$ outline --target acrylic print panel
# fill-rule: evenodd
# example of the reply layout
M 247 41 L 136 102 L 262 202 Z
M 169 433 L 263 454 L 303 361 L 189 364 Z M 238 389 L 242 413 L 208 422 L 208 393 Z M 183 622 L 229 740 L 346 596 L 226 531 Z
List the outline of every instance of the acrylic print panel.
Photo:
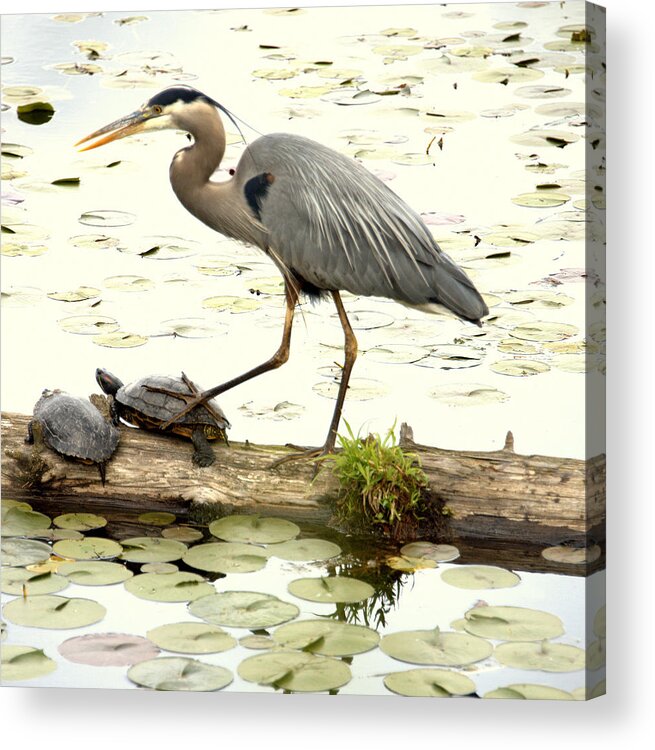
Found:
M 9 15 L 2 17 L 3 187 L 2 235 L 3 575 L 2 681 L 4 685 L 579 700 L 604 694 L 604 15 L 591 4 L 523 2 L 419 6 Z M 209 455 L 197 430 L 216 438 L 218 415 L 201 407 L 178 419 L 179 400 L 146 387 L 186 390 L 180 372 L 210 388 L 266 360 L 278 346 L 285 316 L 284 281 L 278 269 L 298 244 L 306 289 L 339 289 L 359 347 L 339 429 L 338 459 L 325 458 L 315 481 L 311 460 L 269 465 L 300 447 L 323 444 L 343 372 L 343 329 L 329 294 L 320 305 L 300 297 L 287 364 L 219 395 L 230 442 L 213 442 L 214 464 L 200 467 L 191 454 Z M 139 387 L 116 393 L 119 428 L 95 411 L 72 416 L 58 393 L 35 406 L 45 387 L 104 403 L 94 372 L 100 367 Z M 140 111 L 141 131 L 86 152 L 71 145 L 108 124 Z M 396 301 L 434 266 L 437 245 L 464 271 L 435 271 L 435 299 Z M 171 191 L 168 163 L 178 149 L 188 147 L 198 186 Z M 225 127 L 225 154 L 212 180 L 232 184 L 208 203 L 205 180 L 218 162 L 219 116 Z M 276 239 L 269 255 L 235 240 L 240 231 Z M 257 137 L 272 132 L 312 138 L 321 148 L 285 138 L 258 152 Z M 475 318 L 476 288 L 488 309 L 480 328 L 463 318 Z M 398 217 L 414 232 L 415 244 L 397 241 Z M 444 293 L 444 279 L 456 277 L 458 303 Z M 437 299 L 459 313 L 416 307 Z M 31 417 L 36 424 L 33 445 L 23 442 Z M 380 461 L 388 461 L 386 485 L 375 472 Z M 422 247 L 423 263 L 405 260 Z

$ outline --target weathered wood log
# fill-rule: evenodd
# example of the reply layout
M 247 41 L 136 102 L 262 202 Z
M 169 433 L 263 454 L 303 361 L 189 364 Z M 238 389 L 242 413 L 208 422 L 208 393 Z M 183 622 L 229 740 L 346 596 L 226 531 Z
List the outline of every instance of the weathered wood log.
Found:
M 285 447 L 247 444 L 215 445 L 216 462 L 209 468 L 196 468 L 191 461 L 191 443 L 154 432 L 123 428 L 121 442 L 107 468 L 107 484 L 102 486 L 96 468 L 63 458 L 48 449 L 28 446 L 24 443 L 29 416 L 8 413 L 2 415 L 2 490 L 5 497 L 27 500 L 38 498 L 77 500 L 89 509 L 97 506 L 180 510 L 212 504 L 216 513 L 255 512 L 326 523 L 339 489 L 328 462 L 313 480 L 313 466 L 306 462 L 290 462 L 272 470 L 271 464 L 290 450 Z M 448 521 L 453 538 L 490 540 L 519 545 L 530 543 L 545 546 L 570 539 L 580 543 L 604 540 L 605 493 L 605 456 L 599 456 L 587 461 L 535 455 L 525 456 L 514 453 L 510 434 L 503 450 L 490 452 L 444 450 L 413 443 L 411 429 L 404 425 L 400 433 L 403 447 L 417 454 L 428 477 L 432 494 L 445 503 L 450 513 Z

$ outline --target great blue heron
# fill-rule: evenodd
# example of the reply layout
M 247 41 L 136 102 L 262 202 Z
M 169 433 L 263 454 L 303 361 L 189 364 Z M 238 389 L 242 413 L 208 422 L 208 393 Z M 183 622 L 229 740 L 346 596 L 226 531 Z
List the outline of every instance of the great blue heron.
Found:
M 175 153 L 170 168 L 170 179 L 175 194 L 188 211 L 211 228 L 231 238 L 260 248 L 275 264 L 284 278 L 286 309 L 281 345 L 270 359 L 239 376 L 189 399 L 186 408 L 170 422 L 202 403 L 250 379 L 282 365 L 288 360 L 293 317 L 301 293 L 315 299 L 329 294 L 334 301 L 345 337 L 345 357 L 334 411 L 324 446 L 319 451 L 307 452 L 308 457 L 333 452 L 345 395 L 358 346 L 341 299 L 340 289 L 357 295 L 385 297 L 428 312 L 446 308 L 461 318 L 479 324 L 489 309 L 468 276 L 442 251 L 421 218 L 389 188 L 357 162 L 308 138 L 282 133 L 260 136 L 245 149 L 231 179 L 218 183 L 210 179 L 224 157 L 227 141 L 219 110 L 234 118 L 221 104 L 190 86 L 172 86 L 158 93 L 136 111 L 90 134 L 75 145 L 94 141 L 80 150 L 87 150 L 139 132 L 164 129 L 182 130 L 192 135 L 193 143 Z

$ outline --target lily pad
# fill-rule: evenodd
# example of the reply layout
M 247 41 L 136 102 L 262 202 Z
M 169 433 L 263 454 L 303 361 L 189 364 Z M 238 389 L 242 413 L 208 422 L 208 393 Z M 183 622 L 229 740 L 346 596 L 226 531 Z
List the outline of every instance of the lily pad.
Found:
M 300 578 L 289 583 L 287 588 L 290 593 L 299 598 L 315 602 L 326 603 L 351 603 L 363 601 L 373 595 L 375 591 L 371 585 L 358 579 L 341 576 L 331 576 L 316 578 Z
M 202 308 L 228 312 L 235 314 L 249 312 L 260 308 L 263 304 L 263 300 L 259 298 L 253 297 L 218 296 L 204 299 L 202 303 Z
M 168 526 L 162 530 L 162 536 L 167 539 L 171 539 L 185 543 L 192 543 L 198 541 L 204 537 L 200 530 L 191 527 L 183 526 Z
M 105 278 L 104 283 L 106 288 L 113 289 L 124 292 L 137 292 L 148 291 L 154 287 L 154 282 L 150 279 L 144 277 L 131 275 L 121 275 Z
M 397 672 L 386 675 L 384 679 L 384 684 L 391 692 L 410 697 L 450 697 L 454 695 L 467 695 L 475 692 L 476 688 L 475 683 L 467 676 L 450 670 L 434 669 L 414 669 L 401 672 Z
M 385 561 L 386 565 L 392 569 L 407 573 L 412 573 L 419 570 L 424 569 L 434 568 L 438 567 L 437 563 L 433 560 L 425 558 L 406 556 L 390 556 Z
M 594 634 L 600 638 L 606 638 L 606 606 L 603 606 L 599 608 L 594 617 L 593 624 L 593 630 Z
M 121 559 L 131 562 L 139 563 L 156 562 L 169 562 L 181 559 L 188 552 L 188 546 L 178 541 L 156 537 L 134 537 L 120 541 L 123 548 Z
M 92 299 L 99 296 L 102 292 L 98 289 L 93 287 L 83 286 L 79 286 L 77 289 L 66 291 L 51 292 L 47 294 L 48 298 L 58 301 L 69 302 L 78 302 Z
M 270 636 L 262 635 L 253 635 L 245 636 L 239 639 L 239 645 L 252 650 L 269 650 L 276 646 L 275 641 Z
M 78 220 L 82 224 L 93 226 L 108 227 L 113 227 L 126 226 L 132 224 L 136 219 L 135 215 L 127 212 L 111 210 L 96 210 L 83 213 Z
M 203 318 L 180 318 L 168 320 L 162 322 L 162 327 L 176 336 L 189 339 L 209 338 L 226 334 L 230 329 L 225 325 L 214 321 L 210 322 Z
M 510 588 L 520 584 L 520 577 L 511 571 L 499 567 L 476 565 L 461 565 L 442 572 L 441 577 L 447 584 L 464 589 L 489 589 Z
M 563 624 L 558 617 L 547 612 L 522 607 L 508 606 L 481 606 L 472 608 L 465 613 L 465 628 L 468 633 L 479 636 L 496 640 L 511 641 L 538 641 L 561 636 L 564 632 Z
M 193 546 L 183 557 L 184 562 L 191 567 L 204 571 L 224 573 L 247 573 L 256 571 L 265 567 L 269 555 L 263 548 L 248 544 L 240 543 L 209 543 Z
M 521 377 L 534 375 L 546 372 L 550 370 L 549 366 L 543 362 L 535 360 L 521 359 L 509 359 L 501 360 L 491 363 L 489 366 L 492 371 L 505 375 Z
M 210 594 L 215 591 L 214 587 L 198 574 L 187 572 L 177 572 L 166 574 L 143 573 L 128 579 L 125 583 L 125 589 L 134 595 L 142 599 L 161 602 L 188 602 Z
M 547 342 L 561 341 L 577 334 L 579 330 L 576 326 L 569 324 L 557 323 L 546 321 L 533 321 L 518 326 L 509 332 L 511 336 L 518 339 L 530 341 Z
M 3 567 L 18 567 L 41 563 L 49 559 L 52 549 L 48 544 L 34 540 L 22 538 L 9 538 L 2 541 L 1 550 L 1 562 Z
M 531 86 L 521 87 L 515 90 L 515 95 L 521 97 L 531 99 L 554 98 L 558 98 L 566 96 L 572 93 L 571 89 L 566 88 L 553 85 L 535 85 Z
M 34 257 L 42 255 L 49 250 L 46 245 L 36 244 L 14 243 L 3 242 L 1 246 L 1 252 L 3 256 L 10 257 Z
M 386 345 L 373 347 L 365 352 L 365 357 L 373 361 L 388 364 L 407 364 L 416 362 L 425 358 L 430 354 L 430 350 L 425 347 L 409 344 L 388 344 Z
M 376 647 L 379 641 L 379 636 L 377 632 L 368 627 L 335 621 L 319 620 L 303 620 L 280 626 L 274 632 L 273 639 L 280 646 L 310 653 L 315 653 L 327 656 L 351 656 L 369 651 Z
M 283 420 L 291 420 L 299 417 L 305 412 L 305 407 L 288 401 L 284 401 L 273 404 L 267 404 L 250 401 L 243 404 L 239 407 L 239 411 L 247 417 L 260 419 L 264 418 L 278 421 Z
M 54 517 L 53 523 L 60 528 L 65 529 L 69 529 L 81 531 L 86 531 L 101 528 L 107 525 L 107 520 L 103 517 L 95 514 L 87 513 L 68 513 Z
M 69 241 L 76 247 L 87 249 L 99 249 L 101 250 L 114 248 L 119 246 L 119 241 L 117 238 L 108 236 L 103 234 L 89 234 L 85 235 L 78 235 L 71 237 Z
M 283 542 L 295 538 L 300 532 L 300 528 L 295 524 L 284 519 L 268 517 L 261 517 L 257 515 L 232 515 L 216 520 L 209 525 L 209 531 L 213 536 L 231 542 L 240 542 L 258 544 L 265 544 Z
M 131 578 L 133 574 L 126 566 L 119 563 L 102 561 L 81 561 L 77 562 L 65 562 L 58 566 L 58 573 L 66 577 L 74 583 L 79 585 L 98 586 L 117 584 Z
M 97 602 L 88 599 L 78 598 L 69 598 L 51 595 L 41 595 L 27 598 L 17 598 L 7 603 L 3 609 L 3 613 L 7 620 L 15 624 L 27 627 L 36 627 L 50 629 L 65 629 L 83 627 L 98 622 L 103 619 L 106 613 L 106 608 Z
M 140 514 L 137 519 L 139 523 L 156 526 L 167 526 L 173 523 L 176 519 L 175 513 L 163 512 L 149 512 Z
M 60 319 L 58 322 L 61 328 L 67 332 L 82 335 L 102 335 L 116 332 L 120 327 L 118 323 L 115 319 L 106 316 L 96 315 L 76 315 Z
M 495 647 L 494 656 L 504 666 L 520 669 L 537 670 L 549 672 L 565 672 L 581 670 L 585 668 L 585 651 L 575 646 L 565 644 L 544 642 L 517 642 L 503 643 Z
M 118 543 L 112 540 L 99 537 L 85 537 L 84 539 L 78 540 L 64 540 L 56 542 L 53 546 L 53 552 L 62 557 L 71 558 L 75 560 L 102 560 L 114 558 L 120 555 L 123 551 L 123 547 Z
M 27 510 L 20 507 L 10 507 L 6 509 L 2 507 L 2 522 L 0 526 L 0 530 L 2 537 L 27 537 L 40 536 L 39 531 L 43 532 L 49 528 L 51 523 L 50 518 L 45 515 L 32 510 Z
M 92 343 L 109 348 L 132 348 L 144 345 L 149 340 L 145 337 L 140 335 L 119 330 L 94 336 Z
M 342 550 L 337 544 L 326 540 L 316 539 L 295 539 L 293 540 L 271 545 L 267 547 L 268 554 L 289 561 L 324 561 L 335 557 L 341 554 Z
M 540 79 L 545 75 L 543 71 L 530 68 L 510 67 L 505 68 L 496 68 L 477 72 L 473 74 L 473 78 L 478 81 L 485 83 L 493 83 L 506 85 Z
M 505 402 L 509 399 L 509 395 L 497 389 L 487 385 L 475 383 L 457 383 L 439 386 L 431 390 L 428 395 L 449 406 L 468 407 L 477 407 Z
M 348 395 L 349 401 L 362 401 L 380 398 L 388 394 L 389 388 L 387 385 L 377 380 L 364 378 L 353 378 L 349 381 L 348 388 Z M 319 395 L 329 399 L 335 400 L 337 397 L 340 383 L 327 381 L 321 381 L 312 386 L 312 390 Z
M 189 691 L 213 691 L 222 689 L 231 683 L 233 679 L 232 673 L 225 668 L 182 657 L 162 657 L 134 664 L 128 671 L 127 676 L 131 681 L 140 686 L 156 690 Z
M 1 672 L 3 681 L 12 682 L 32 679 L 46 675 L 54 671 L 57 667 L 56 662 L 48 657 L 43 650 L 28 646 L 14 645 L 4 645 L 1 650 Z
M 543 549 L 541 554 L 544 559 L 560 563 L 577 565 L 582 564 L 589 564 L 600 558 L 601 553 L 601 548 L 597 545 L 591 545 L 588 547 L 575 547 L 564 545 L 557 545 Z
M 295 651 L 276 651 L 250 657 L 241 662 L 237 670 L 240 677 L 246 681 L 294 692 L 320 692 L 334 690 L 348 683 L 352 676 L 349 667 L 342 661 L 333 658 Z
M 446 544 L 437 544 L 430 542 L 419 541 L 410 543 L 403 546 L 400 551 L 403 555 L 412 557 L 428 559 L 437 562 L 449 562 L 456 559 L 460 556 L 459 550 L 454 546 Z
M 116 633 L 93 633 L 68 639 L 59 645 L 58 652 L 69 661 L 76 663 L 104 667 L 114 667 L 127 666 L 154 658 L 159 654 L 159 649 L 147 639 L 139 636 Z
M 220 628 L 210 624 L 190 622 L 179 622 L 160 626 L 147 631 L 147 637 L 160 648 L 177 653 L 200 654 L 218 653 L 232 649 L 237 645 L 237 640 Z
M 33 596 L 55 593 L 64 589 L 70 582 L 64 577 L 51 572 L 40 573 L 29 571 L 23 568 L 7 568 L 2 572 L 1 585 L 2 593 L 18 596 L 22 595 Z
M 551 147 L 564 148 L 572 143 L 576 142 L 581 138 L 577 134 L 566 131 L 534 129 L 510 138 L 513 142 L 523 146 L 527 146 L 542 147 L 547 146 Z
M 536 208 L 551 208 L 559 206 L 569 201 L 571 196 L 566 194 L 554 191 L 545 191 L 541 192 L 525 193 L 512 198 L 512 202 L 520 206 Z
M 229 591 L 209 595 L 193 602 L 189 606 L 189 612 L 207 622 L 227 627 L 248 628 L 254 630 L 271 627 L 293 620 L 299 613 L 299 609 L 296 605 L 283 601 L 272 595 L 264 593 L 250 592 Z
M 404 631 L 384 636 L 380 643 L 380 648 L 385 654 L 402 661 L 419 664 L 446 666 L 459 666 L 471 664 L 487 658 L 493 653 L 493 645 L 485 640 L 472 635 L 455 632 L 441 632 L 438 627 L 433 630 Z
M 34 125 L 39 125 L 44 124 L 50 121 L 54 115 L 55 110 L 53 105 L 49 102 L 41 101 L 34 101 L 17 105 L 16 110 L 18 119 L 23 122 Z
M 539 700 L 573 700 L 574 696 L 570 692 L 550 686 L 524 683 L 522 684 L 513 684 L 508 686 L 495 689 L 485 693 L 482 697 L 486 699 L 516 699 Z
M 151 562 L 149 563 L 145 563 L 140 566 L 141 573 L 145 573 L 161 575 L 166 575 L 179 572 L 179 568 L 176 564 L 167 562 Z

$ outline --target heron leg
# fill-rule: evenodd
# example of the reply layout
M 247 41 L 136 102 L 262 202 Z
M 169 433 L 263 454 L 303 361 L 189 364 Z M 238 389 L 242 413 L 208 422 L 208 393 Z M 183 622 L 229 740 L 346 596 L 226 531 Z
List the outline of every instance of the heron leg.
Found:
M 296 304 L 298 300 L 298 291 L 285 281 L 286 309 L 282 340 L 278 349 L 271 358 L 258 366 L 220 385 L 197 394 L 175 394 L 175 398 L 180 398 L 186 401 L 186 406 L 160 427 L 164 430 L 198 406 L 203 405 L 211 399 L 259 375 L 279 367 L 289 359 L 290 342 L 293 319 Z

